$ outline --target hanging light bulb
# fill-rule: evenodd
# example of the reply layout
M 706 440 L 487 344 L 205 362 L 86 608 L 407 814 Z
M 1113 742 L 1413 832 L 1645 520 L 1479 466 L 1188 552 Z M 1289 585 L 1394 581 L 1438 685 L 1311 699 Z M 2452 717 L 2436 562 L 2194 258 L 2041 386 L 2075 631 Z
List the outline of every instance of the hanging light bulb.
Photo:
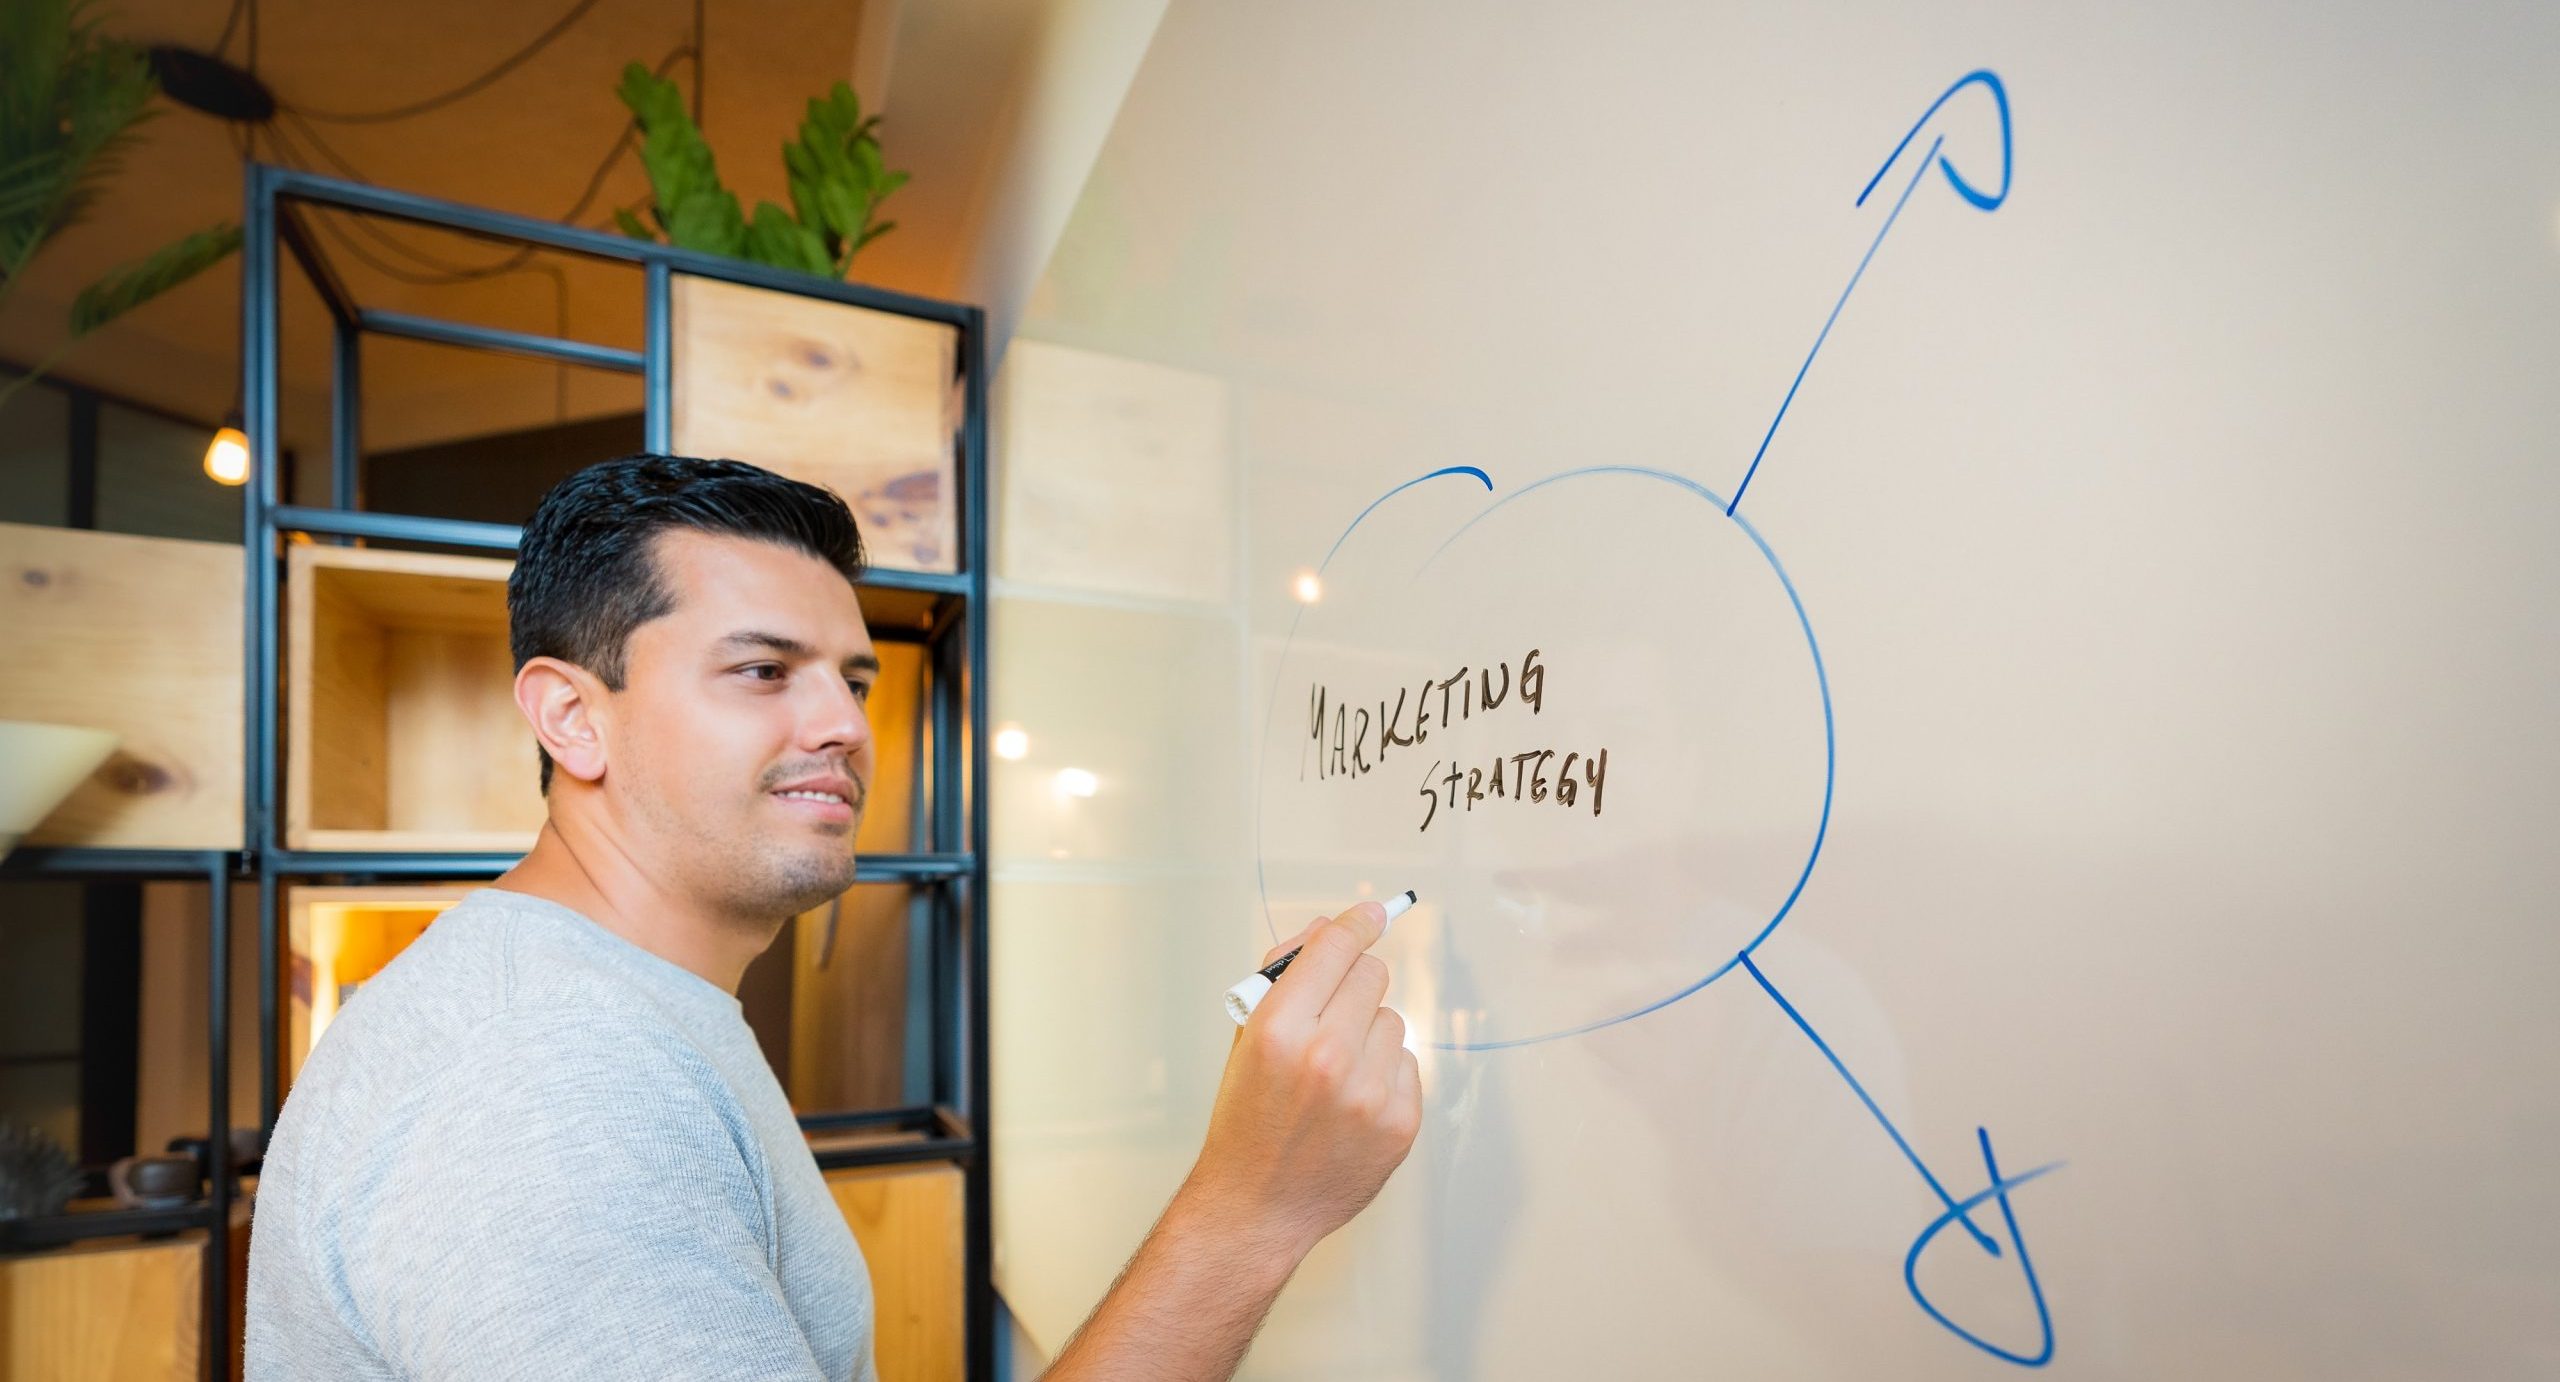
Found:
M 236 411 L 226 416 L 224 424 L 214 435 L 204 455 L 203 466 L 208 476 L 219 483 L 228 486 L 238 486 L 246 483 L 250 468 L 249 440 L 240 428 L 241 416 Z

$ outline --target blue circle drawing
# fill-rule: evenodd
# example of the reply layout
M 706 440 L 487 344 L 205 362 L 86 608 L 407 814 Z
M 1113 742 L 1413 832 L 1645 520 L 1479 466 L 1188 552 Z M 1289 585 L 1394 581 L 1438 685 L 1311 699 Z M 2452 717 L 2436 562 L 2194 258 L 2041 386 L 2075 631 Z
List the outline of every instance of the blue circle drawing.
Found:
M 1598 475 L 1626 475 L 1664 483 L 1711 504 L 1718 516 L 1738 526 L 1767 563 L 1789 601 L 1811 656 L 1821 701 L 1824 743 L 1823 793 L 1819 819 L 1802 869 L 1783 901 L 1747 944 L 1707 973 L 1664 996 L 1633 1009 L 1581 1024 L 1529 1036 L 1461 1042 L 1431 1042 L 1435 1050 L 1488 1051 L 1526 1046 L 1581 1035 L 1650 1014 L 1685 999 L 1727 974 L 1768 938 L 1796 905 L 1821 854 L 1831 813 L 1836 773 L 1836 736 L 1832 701 L 1822 656 L 1802 600 L 1774 550 L 1753 525 L 1719 495 L 1687 477 L 1654 468 L 1630 465 L 1599 465 L 1549 475 L 1494 501 L 1445 539 L 1424 564 L 1425 568 L 1468 530 L 1512 502 L 1553 485 Z M 1442 477 L 1470 477 L 1491 492 L 1495 486 L 1486 472 L 1470 465 L 1443 468 L 1399 485 L 1366 506 L 1330 547 L 1318 571 L 1319 578 L 1358 526 L 1387 501 L 1415 486 Z M 1278 658 L 1262 741 L 1267 749 L 1277 708 L 1277 688 L 1299 626 L 1294 617 Z M 1277 941 L 1261 854 L 1261 791 L 1256 790 L 1256 884 L 1264 906 L 1266 926 Z

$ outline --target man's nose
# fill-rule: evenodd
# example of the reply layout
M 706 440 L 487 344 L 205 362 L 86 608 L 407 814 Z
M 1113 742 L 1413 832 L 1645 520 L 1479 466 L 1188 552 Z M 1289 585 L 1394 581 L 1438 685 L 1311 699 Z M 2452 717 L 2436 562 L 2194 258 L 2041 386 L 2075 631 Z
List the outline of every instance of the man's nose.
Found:
M 804 727 L 804 742 L 813 749 L 835 749 L 851 755 L 870 743 L 871 729 L 865 704 L 844 681 L 834 680 Z

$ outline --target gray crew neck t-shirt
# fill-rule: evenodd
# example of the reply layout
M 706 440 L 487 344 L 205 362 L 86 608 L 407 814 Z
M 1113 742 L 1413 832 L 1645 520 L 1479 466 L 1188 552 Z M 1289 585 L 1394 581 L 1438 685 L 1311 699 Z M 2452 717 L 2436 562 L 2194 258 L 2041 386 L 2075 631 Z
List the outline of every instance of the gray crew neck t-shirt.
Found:
M 247 1382 L 293 1379 L 738 1378 L 874 1382 L 871 1288 L 864 1262 L 734 995 L 548 900 L 489 887 L 453 906 L 345 1004 L 301 1069 L 276 1127 L 253 1202 L 245 1346 Z

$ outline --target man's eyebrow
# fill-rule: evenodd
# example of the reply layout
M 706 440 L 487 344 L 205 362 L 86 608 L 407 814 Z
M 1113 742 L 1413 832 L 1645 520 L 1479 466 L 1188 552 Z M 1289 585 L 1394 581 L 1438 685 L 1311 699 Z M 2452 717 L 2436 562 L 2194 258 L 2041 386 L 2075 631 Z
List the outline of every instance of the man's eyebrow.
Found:
M 726 635 L 715 644 L 715 651 L 764 650 L 783 657 L 806 661 L 818 657 L 817 650 L 805 642 L 788 636 L 757 630 L 741 630 Z M 847 656 L 842 665 L 844 670 L 878 673 L 880 661 L 874 652 L 862 652 Z

